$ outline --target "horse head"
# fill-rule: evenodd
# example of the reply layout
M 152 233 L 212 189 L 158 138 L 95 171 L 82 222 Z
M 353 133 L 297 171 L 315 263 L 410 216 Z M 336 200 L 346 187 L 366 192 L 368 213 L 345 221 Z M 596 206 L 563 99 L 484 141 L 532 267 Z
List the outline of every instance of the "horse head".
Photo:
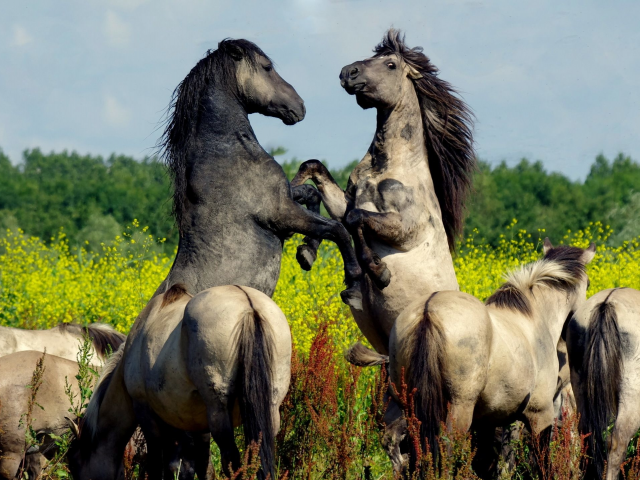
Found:
M 304 103 L 294 88 L 277 73 L 270 58 L 256 45 L 246 40 L 223 40 L 219 45 L 219 51 L 229 56 L 235 62 L 235 74 L 239 96 L 247 113 L 257 113 L 281 119 L 287 125 L 292 125 L 304 119 L 306 113 Z

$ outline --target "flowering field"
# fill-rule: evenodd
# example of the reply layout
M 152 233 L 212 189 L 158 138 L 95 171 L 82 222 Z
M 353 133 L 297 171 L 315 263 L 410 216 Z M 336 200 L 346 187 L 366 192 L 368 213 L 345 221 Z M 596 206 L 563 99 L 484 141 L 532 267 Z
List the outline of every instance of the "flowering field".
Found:
M 361 337 L 347 307 L 341 303 L 339 293 L 343 288 L 342 262 L 333 244 L 323 243 L 312 272 L 301 271 L 295 259 L 295 249 L 301 239 L 296 237 L 286 243 L 279 284 L 273 298 L 289 319 L 295 344 L 291 390 L 282 408 L 282 429 L 278 437 L 279 476 L 289 471 L 289 478 L 390 478 L 390 464 L 380 446 L 379 424 L 383 408 L 384 376 L 376 369 L 359 370 L 346 364 L 340 355 L 343 350 Z M 0 325 L 28 328 L 49 328 L 61 322 L 107 322 L 126 333 L 144 305 L 168 272 L 172 259 L 160 253 L 154 238 L 134 223 L 123 235 L 104 245 L 101 252 L 71 249 L 63 233 L 47 242 L 16 232 L 6 232 L 0 239 Z M 460 243 L 454 261 L 461 289 L 484 300 L 501 284 L 503 274 L 510 268 L 539 258 L 544 231 L 531 234 L 517 230 L 515 220 L 505 232 L 496 248 L 483 244 L 477 232 Z M 640 289 L 640 237 L 615 248 L 605 245 L 612 232 L 598 223 L 584 231 L 570 232 L 562 239 L 552 239 L 556 243 L 565 243 L 586 247 L 592 241 L 598 245 L 597 255 L 588 268 L 591 284 L 588 295 L 609 287 L 626 286 Z
M 107 322 L 126 334 L 140 311 L 168 272 L 172 259 L 154 251 L 154 238 L 134 224 L 124 234 L 103 247 L 103 252 L 88 252 L 83 249 L 71 250 L 62 233 L 48 244 L 37 238 L 9 232 L 0 239 L 0 324 L 30 328 L 49 328 L 61 322 Z M 295 259 L 295 250 L 300 238 L 294 238 L 286 243 L 280 278 L 274 299 L 290 321 L 296 347 L 307 352 L 321 321 L 330 320 L 329 333 L 338 347 L 345 347 L 359 338 L 359 332 L 346 306 L 341 303 L 339 293 L 343 288 L 342 261 L 333 244 L 323 243 L 312 272 L 301 271 Z M 517 230 L 515 221 L 506 231 L 497 248 L 484 245 L 471 236 L 459 245 L 454 261 L 461 289 L 484 300 L 501 284 L 503 274 L 509 269 L 540 257 L 540 247 L 544 232 L 533 235 Z M 605 242 L 612 232 L 598 223 L 583 231 L 568 234 L 560 241 L 584 247 L 594 240 L 598 247 L 597 255 L 588 268 L 591 283 L 589 296 L 605 288 L 621 286 L 640 288 L 640 237 L 616 248 L 607 247 Z

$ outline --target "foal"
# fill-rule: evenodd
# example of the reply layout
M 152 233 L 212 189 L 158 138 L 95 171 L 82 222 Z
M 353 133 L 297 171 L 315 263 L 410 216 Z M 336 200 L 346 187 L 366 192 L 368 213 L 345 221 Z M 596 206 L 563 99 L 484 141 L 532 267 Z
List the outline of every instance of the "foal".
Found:
M 563 246 L 555 249 L 546 238 L 543 259 L 526 265 L 508 275 L 507 280 L 484 304 L 472 296 L 458 291 L 437 292 L 413 304 L 399 316 L 391 332 L 390 345 L 390 379 L 399 386 L 403 368 L 406 372 L 409 390 L 416 388 L 415 400 L 416 416 L 421 422 L 421 437 L 428 439 L 432 452 L 437 452 L 437 438 L 441 423 L 446 420 L 448 403 L 454 426 L 462 431 L 468 431 L 472 424 L 488 427 L 504 425 L 519 419 L 525 421 L 532 433 L 537 435 L 553 423 L 554 415 L 553 403 L 559 368 L 556 349 L 566 318 L 585 301 L 588 280 L 584 267 L 595 255 L 595 244 L 585 250 Z

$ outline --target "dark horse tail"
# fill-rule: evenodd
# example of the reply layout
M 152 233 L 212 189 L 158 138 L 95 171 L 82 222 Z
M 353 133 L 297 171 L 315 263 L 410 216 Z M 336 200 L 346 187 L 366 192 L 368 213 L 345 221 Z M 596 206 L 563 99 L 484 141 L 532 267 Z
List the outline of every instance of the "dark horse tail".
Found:
M 617 417 L 622 375 L 622 366 L 621 337 L 619 332 L 615 307 L 608 302 L 613 290 L 605 300 L 593 309 L 589 324 L 587 336 L 588 342 L 584 353 L 581 377 L 581 382 L 586 392 L 582 415 L 580 421 L 583 432 L 591 432 L 588 438 L 589 446 L 593 462 L 592 467 L 596 470 L 588 477 L 602 479 L 607 455 L 606 441 L 604 436 L 611 422 Z
M 250 298 L 247 294 L 251 309 L 242 320 L 239 341 L 239 378 L 241 383 L 239 400 L 246 444 L 257 442 L 261 436 L 260 454 L 262 469 L 258 474 L 258 479 L 264 479 L 270 473 L 271 479 L 275 479 L 275 462 L 274 458 L 275 444 L 275 435 L 271 404 L 273 388 L 273 340 L 268 323 L 255 308 Z
M 410 342 L 413 346 L 408 371 L 407 383 L 410 389 L 417 389 L 414 395 L 415 413 L 417 419 L 421 422 L 420 431 L 421 446 L 424 448 L 424 439 L 427 439 L 434 461 L 439 455 L 438 439 L 441 423 L 447 420 L 447 406 L 450 396 L 444 379 L 445 363 L 445 340 L 442 325 L 429 314 L 429 303 L 438 292 L 434 292 L 425 303 L 422 318 L 413 331 Z M 412 447 L 411 466 L 412 471 L 416 468 L 414 447 Z

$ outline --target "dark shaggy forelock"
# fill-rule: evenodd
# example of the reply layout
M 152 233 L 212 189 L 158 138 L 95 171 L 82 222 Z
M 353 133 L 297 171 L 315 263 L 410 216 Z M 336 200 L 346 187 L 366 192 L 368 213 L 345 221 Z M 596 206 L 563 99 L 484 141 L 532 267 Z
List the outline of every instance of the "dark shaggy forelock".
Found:
M 237 92 L 236 65 L 232 55 L 239 53 L 255 68 L 259 56 L 269 58 L 256 44 L 243 39 L 224 39 L 218 45 L 218 50 L 208 50 L 205 55 L 174 90 L 167 113 L 167 124 L 158 145 L 173 181 L 173 212 L 180 234 L 182 234 L 182 219 L 186 194 L 186 161 L 187 151 L 198 123 L 201 99 L 211 85 L 216 84 L 233 92 Z
M 430 169 L 436 193 L 442 213 L 442 218 L 450 248 L 454 250 L 456 237 L 461 234 L 465 212 L 464 205 L 472 186 L 472 174 L 478 166 L 473 146 L 473 115 L 470 109 L 449 83 L 438 78 L 438 69 L 423 52 L 422 47 L 409 48 L 405 43 L 403 33 L 391 28 L 386 34 L 381 43 L 374 48 L 375 57 L 397 54 L 409 65 L 418 71 L 423 77 L 413 81 L 420 103 Z

